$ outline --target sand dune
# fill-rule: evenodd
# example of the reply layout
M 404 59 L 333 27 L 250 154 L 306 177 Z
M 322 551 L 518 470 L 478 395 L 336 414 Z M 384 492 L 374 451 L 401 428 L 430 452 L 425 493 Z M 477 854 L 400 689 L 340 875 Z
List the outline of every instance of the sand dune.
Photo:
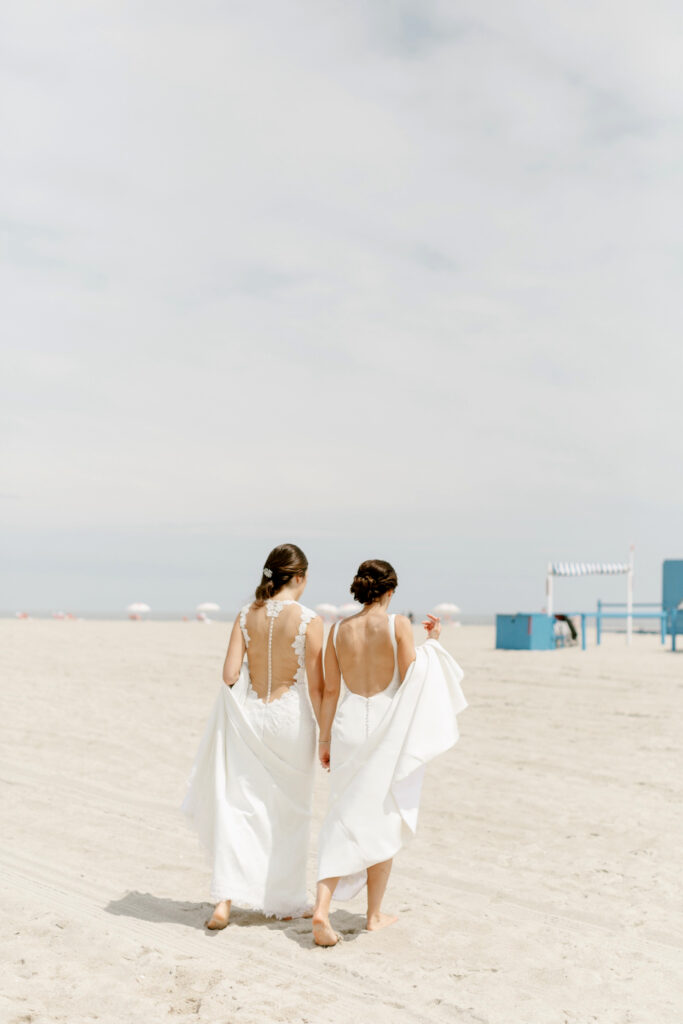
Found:
M 630 651 L 621 637 L 608 636 L 602 648 L 545 653 L 495 652 L 492 628 L 447 628 L 442 640 L 464 667 L 469 710 L 461 717 L 462 741 L 427 772 L 418 839 L 397 859 L 386 906 L 399 913 L 399 924 L 376 935 L 363 932 L 362 898 L 336 907 L 332 921 L 346 941 L 333 951 L 313 948 L 309 921 L 271 922 L 237 909 L 226 932 L 208 934 L 203 927 L 209 878 L 198 844 L 178 812 L 187 775 L 219 678 L 228 629 L 191 623 L 0 622 L 2 681 L 0 776 L 2 780 L 0 1020 L 8 1024 L 227 1021 L 231 1024 L 389 1022 L 486 1024 L 679 1024 L 683 1017 L 683 929 L 680 705 L 683 698 L 683 658 L 661 648 L 655 638 L 636 636 Z M 327 778 L 319 772 L 315 819 L 321 820 Z M 313 890 L 314 848 L 309 871 Z

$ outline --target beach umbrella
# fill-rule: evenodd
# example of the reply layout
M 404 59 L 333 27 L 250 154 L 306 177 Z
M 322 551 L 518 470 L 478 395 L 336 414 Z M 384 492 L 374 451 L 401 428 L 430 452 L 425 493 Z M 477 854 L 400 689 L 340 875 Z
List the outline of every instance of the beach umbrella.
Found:
M 216 612 L 220 610 L 220 606 L 216 603 L 212 602 L 204 602 L 196 605 L 196 612 Z
M 143 614 L 149 612 L 151 609 L 148 604 L 141 602 L 136 602 L 127 606 L 126 610 L 128 613 L 130 619 L 135 620 L 140 620 Z
M 459 607 L 453 603 L 443 602 L 435 606 L 432 613 L 435 615 L 448 621 L 452 621 L 454 617 L 458 615 L 461 611 Z
M 339 611 L 336 605 L 326 603 L 323 603 L 316 605 L 315 610 L 325 621 L 335 621 L 338 617 Z
M 356 614 L 362 609 L 362 605 L 356 602 L 350 602 L 343 605 L 338 608 L 338 614 L 342 619 Z

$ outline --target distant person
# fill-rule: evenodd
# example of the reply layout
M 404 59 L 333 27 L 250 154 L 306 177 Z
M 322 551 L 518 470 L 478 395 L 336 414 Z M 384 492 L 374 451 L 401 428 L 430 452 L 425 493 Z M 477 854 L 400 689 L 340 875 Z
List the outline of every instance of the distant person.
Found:
M 387 612 L 398 582 L 396 572 L 388 562 L 374 558 L 361 564 L 351 586 L 351 594 L 364 606 L 359 613 L 337 624 L 329 635 L 325 657 L 325 683 L 320 712 L 319 759 L 331 771 L 329 802 L 319 841 L 318 887 L 313 919 L 314 943 L 331 947 L 339 941 L 329 919 L 331 898 L 350 899 L 367 883 L 367 929 L 373 931 L 394 923 L 398 919 L 383 912 L 382 904 L 395 854 L 415 833 L 424 765 L 430 760 L 451 747 L 458 739 L 456 715 L 467 706 L 459 684 L 464 673 L 438 642 L 441 621 L 431 614 L 424 623 L 428 640 L 416 651 L 409 618 Z
M 299 602 L 307 581 L 308 562 L 302 550 L 294 544 L 284 544 L 273 549 L 266 560 L 254 600 L 243 607 L 232 630 L 223 669 L 224 682 L 198 752 L 183 809 L 192 820 L 214 863 L 210 894 L 216 905 L 206 927 L 214 931 L 228 925 L 231 903 L 283 919 L 311 913 L 306 899 L 306 866 L 315 757 L 316 719 L 323 689 L 323 620 Z
M 565 624 L 570 634 L 571 641 L 576 644 L 578 637 L 578 632 L 571 618 L 564 614 L 555 614 L 554 618 L 557 623 Z

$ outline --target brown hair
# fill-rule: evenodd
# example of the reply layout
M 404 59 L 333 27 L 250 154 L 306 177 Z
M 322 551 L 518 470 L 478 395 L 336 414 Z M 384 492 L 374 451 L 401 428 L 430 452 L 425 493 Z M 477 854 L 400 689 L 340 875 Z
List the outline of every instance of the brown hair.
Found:
M 355 599 L 365 605 L 372 603 L 388 592 L 396 589 L 398 585 L 397 574 L 389 562 L 379 559 L 371 559 L 363 562 L 359 567 L 351 585 L 350 590 Z
M 255 603 L 260 606 L 277 592 L 295 576 L 302 576 L 306 574 L 308 567 L 308 561 L 302 550 L 296 544 L 286 543 L 273 548 L 266 560 L 261 580 L 255 591 Z

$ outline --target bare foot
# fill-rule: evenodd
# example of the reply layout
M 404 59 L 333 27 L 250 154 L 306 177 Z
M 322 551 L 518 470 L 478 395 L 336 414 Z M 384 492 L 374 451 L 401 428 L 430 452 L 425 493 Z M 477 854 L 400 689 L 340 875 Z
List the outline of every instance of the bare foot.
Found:
M 222 930 L 229 924 L 230 909 L 231 905 L 230 901 L 221 901 L 215 907 L 211 918 L 205 922 L 207 929 L 212 930 Z
M 340 936 L 333 930 L 328 919 L 313 914 L 313 924 L 312 924 L 314 943 L 319 946 L 330 947 L 336 945 L 340 940 Z
M 368 918 L 367 921 L 366 927 L 368 931 L 372 931 L 379 930 L 392 924 L 398 920 L 398 917 L 394 915 L 388 915 L 380 912 L 379 914 L 375 914 Z

